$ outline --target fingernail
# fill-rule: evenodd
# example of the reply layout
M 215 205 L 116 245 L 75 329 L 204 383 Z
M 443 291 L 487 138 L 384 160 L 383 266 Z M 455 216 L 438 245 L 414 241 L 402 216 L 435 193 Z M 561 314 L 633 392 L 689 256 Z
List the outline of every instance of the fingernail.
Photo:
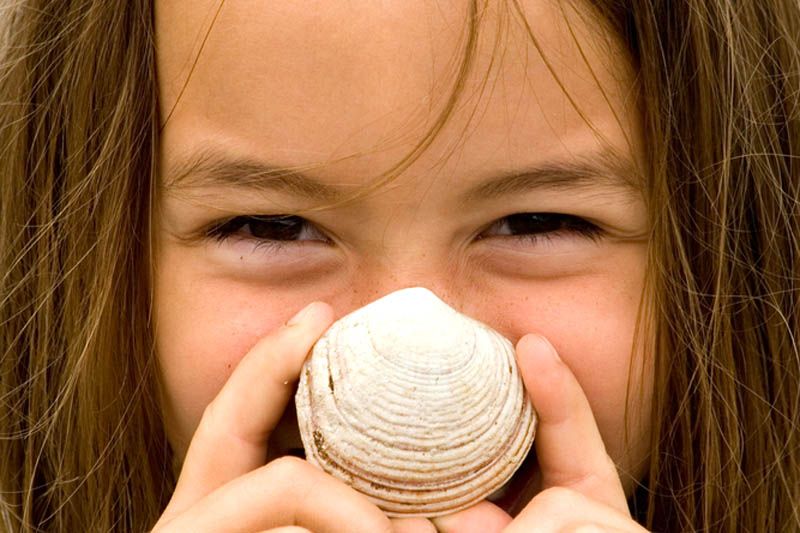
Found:
M 316 302 L 312 302 L 302 309 L 296 314 L 287 322 L 287 326 L 292 326 L 297 324 L 301 322 L 312 313 L 315 306 Z
M 530 334 L 524 337 L 526 343 L 532 343 L 537 346 L 531 346 L 531 349 L 545 351 L 551 355 L 556 361 L 561 362 L 561 359 L 555 349 L 546 337 L 538 334 Z

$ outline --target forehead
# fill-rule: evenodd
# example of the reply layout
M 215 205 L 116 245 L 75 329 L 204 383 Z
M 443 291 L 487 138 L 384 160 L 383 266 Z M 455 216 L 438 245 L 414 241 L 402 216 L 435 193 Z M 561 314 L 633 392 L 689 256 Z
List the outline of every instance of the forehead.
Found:
M 474 13 L 470 2 L 459 0 L 252 2 L 240 0 L 160 0 L 156 2 L 157 54 L 162 122 L 168 118 L 162 141 L 169 154 L 185 154 L 198 145 L 213 146 L 249 157 L 256 155 L 282 165 L 317 164 L 341 159 L 355 172 L 393 165 L 418 144 L 435 123 L 453 93 L 470 41 L 475 46 L 469 71 L 460 84 L 460 96 L 442 134 L 436 137 L 443 155 L 460 145 L 459 160 L 463 165 L 496 167 L 513 158 L 547 158 L 557 153 L 599 144 L 598 130 L 606 142 L 623 151 L 636 130 L 635 103 L 630 95 L 632 79 L 625 55 L 589 12 L 556 1 L 528 0 L 519 2 L 519 13 L 506 2 L 481 2 Z M 470 32 L 472 20 L 479 32 Z

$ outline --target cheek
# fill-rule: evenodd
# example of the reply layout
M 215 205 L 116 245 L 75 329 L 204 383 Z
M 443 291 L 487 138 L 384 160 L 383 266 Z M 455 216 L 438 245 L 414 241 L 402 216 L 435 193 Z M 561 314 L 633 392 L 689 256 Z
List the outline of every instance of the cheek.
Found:
M 617 282 L 594 280 L 579 284 L 572 280 L 563 285 L 554 283 L 542 284 L 529 299 L 519 299 L 520 288 L 508 288 L 506 302 L 512 302 L 494 313 L 500 320 L 504 333 L 515 342 L 527 332 L 537 332 L 546 336 L 575 375 L 588 399 L 609 455 L 624 469 L 636 471 L 647 456 L 651 394 L 651 358 L 634 349 L 634 338 L 642 289 L 641 283 L 621 284 Z
M 186 282 L 193 276 L 172 277 L 166 274 L 156 281 L 156 342 L 163 392 L 163 413 L 169 439 L 178 455 L 185 451 L 206 406 L 218 393 L 240 360 L 259 339 L 288 320 L 306 301 L 301 298 L 289 298 L 284 295 L 256 291 L 232 282 L 209 279 L 202 282 Z M 177 269 L 163 269 L 167 272 L 173 272 Z

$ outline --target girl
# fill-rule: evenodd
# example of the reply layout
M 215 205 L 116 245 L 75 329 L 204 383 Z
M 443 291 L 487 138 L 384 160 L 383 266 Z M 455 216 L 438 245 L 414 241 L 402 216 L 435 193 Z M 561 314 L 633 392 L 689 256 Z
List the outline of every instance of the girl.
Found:
M 2 306 L 0 518 L 8 531 L 298 531 L 533 531 L 800 531 L 800 426 L 798 262 L 800 258 L 800 6 L 793 2 L 539 0 L 358 3 L 155 0 L 18 2 L 3 8 L 2 86 Z M 441 519 L 388 519 L 364 497 L 298 458 L 291 388 L 310 347 L 333 319 L 397 288 L 426 285 L 450 305 L 493 326 L 515 342 L 520 369 L 540 419 L 532 464 L 518 473 L 507 494 Z

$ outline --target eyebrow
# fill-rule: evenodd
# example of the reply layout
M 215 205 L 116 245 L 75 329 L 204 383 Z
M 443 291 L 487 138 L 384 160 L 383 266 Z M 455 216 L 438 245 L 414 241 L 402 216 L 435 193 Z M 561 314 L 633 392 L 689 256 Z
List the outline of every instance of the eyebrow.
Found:
M 235 187 L 264 192 L 283 192 L 319 201 L 335 201 L 345 194 L 341 188 L 326 184 L 305 174 L 297 168 L 276 166 L 245 157 L 230 156 L 216 150 L 203 148 L 171 165 L 167 172 L 165 181 L 167 189 L 229 187 Z
M 168 189 L 224 187 L 236 187 L 261 192 L 281 192 L 323 202 L 333 202 L 348 196 L 343 187 L 326 184 L 302 172 L 299 167 L 281 167 L 244 157 L 231 156 L 212 149 L 201 149 L 172 165 L 167 172 L 166 185 Z M 610 149 L 604 149 L 585 155 L 547 161 L 519 171 L 499 173 L 469 189 L 461 195 L 463 202 L 473 202 L 491 200 L 535 189 L 574 191 L 598 187 L 620 189 L 626 192 L 637 192 L 641 190 L 641 180 L 632 160 Z M 352 184 L 349 188 L 351 195 L 353 190 Z
M 613 189 L 619 189 L 624 192 L 637 193 L 641 190 L 641 180 L 635 165 L 631 159 L 609 149 L 571 158 L 546 161 L 521 171 L 506 173 L 479 184 L 465 193 L 464 197 L 465 201 L 492 200 L 533 189 L 573 191 L 599 187 Z

